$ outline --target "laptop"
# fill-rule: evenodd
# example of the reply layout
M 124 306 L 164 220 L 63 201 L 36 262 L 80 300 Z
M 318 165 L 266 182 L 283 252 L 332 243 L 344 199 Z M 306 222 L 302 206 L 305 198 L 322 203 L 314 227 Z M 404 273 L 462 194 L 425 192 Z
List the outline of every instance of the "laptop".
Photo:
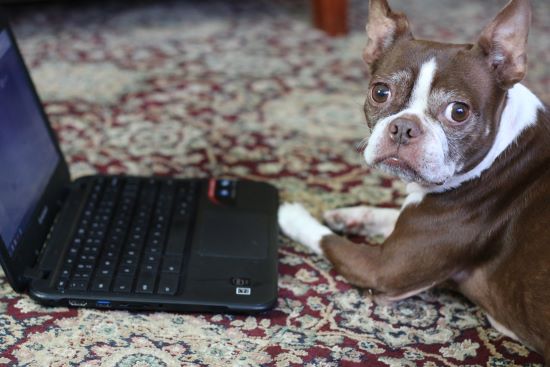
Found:
M 277 222 L 278 194 L 276 189 L 267 183 L 226 179 L 177 179 L 166 177 L 135 177 L 99 175 L 84 177 L 71 182 L 68 169 L 8 24 L 0 22 L 0 181 L 0 262 L 8 281 L 15 291 L 26 292 L 35 300 L 44 305 L 139 310 L 156 310 L 243 313 L 264 311 L 273 306 L 277 298 Z

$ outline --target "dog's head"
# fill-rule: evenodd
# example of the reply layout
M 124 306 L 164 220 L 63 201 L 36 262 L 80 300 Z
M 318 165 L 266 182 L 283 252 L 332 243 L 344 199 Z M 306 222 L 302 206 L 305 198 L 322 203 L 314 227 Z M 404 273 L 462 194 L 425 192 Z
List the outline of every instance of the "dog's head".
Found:
M 414 39 L 406 16 L 392 11 L 385 0 L 371 0 L 367 27 L 368 41 L 363 57 L 371 72 L 370 86 L 364 108 L 368 124 L 372 131 L 364 154 L 368 164 L 392 173 L 409 182 L 417 182 L 424 186 L 442 185 L 454 176 L 463 174 L 471 170 L 482 161 L 494 144 L 506 98 L 507 91 L 524 78 L 526 71 L 526 47 L 531 17 L 531 8 L 528 0 L 512 0 L 483 31 L 475 44 L 447 44 Z

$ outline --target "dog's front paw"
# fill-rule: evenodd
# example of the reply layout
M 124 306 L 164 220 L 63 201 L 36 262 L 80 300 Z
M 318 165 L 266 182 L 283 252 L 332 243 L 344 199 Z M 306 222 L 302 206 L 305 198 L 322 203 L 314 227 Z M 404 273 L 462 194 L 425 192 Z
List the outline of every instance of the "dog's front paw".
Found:
M 362 230 L 363 225 L 362 221 L 362 217 L 352 216 L 350 214 L 350 209 L 354 208 L 343 208 L 341 209 L 337 209 L 326 211 L 323 215 L 324 221 L 328 227 L 337 232 L 348 233 L 352 234 L 357 233 Z
M 390 235 L 394 227 L 400 212 L 395 209 L 380 208 L 364 206 L 341 208 L 328 211 L 324 213 L 324 221 L 330 228 L 336 231 L 351 234 L 366 236 L 381 236 L 386 237 Z
M 321 253 L 320 243 L 324 236 L 332 234 L 331 230 L 320 223 L 301 205 L 296 203 L 284 203 L 279 207 L 278 216 L 279 226 L 283 233 L 293 240 L 307 246 L 317 253 Z

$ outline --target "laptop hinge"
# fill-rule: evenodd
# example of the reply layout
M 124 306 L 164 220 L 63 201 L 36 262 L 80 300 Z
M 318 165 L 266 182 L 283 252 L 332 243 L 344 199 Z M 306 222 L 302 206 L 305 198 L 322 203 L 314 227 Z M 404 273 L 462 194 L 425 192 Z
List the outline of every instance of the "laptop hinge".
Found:
M 24 272 L 24 278 L 30 280 L 38 280 L 47 279 L 49 275 L 49 272 L 40 269 L 35 267 L 33 268 L 27 267 Z
M 43 260 L 50 240 L 55 227 L 57 225 L 62 208 L 68 198 L 71 191 L 71 185 L 64 187 L 56 203 L 55 211 L 55 215 L 45 239 L 42 245 L 38 250 L 36 254 L 34 263 L 24 269 L 23 278 L 29 281 L 36 280 L 44 280 L 49 278 L 53 270 L 54 269 L 45 269 L 43 265 Z

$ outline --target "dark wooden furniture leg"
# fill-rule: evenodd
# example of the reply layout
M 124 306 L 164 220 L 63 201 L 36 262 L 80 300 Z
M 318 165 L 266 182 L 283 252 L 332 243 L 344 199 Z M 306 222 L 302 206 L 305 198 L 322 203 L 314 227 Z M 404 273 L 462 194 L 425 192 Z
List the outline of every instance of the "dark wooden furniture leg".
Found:
M 326 32 L 328 35 L 335 36 L 345 35 L 347 32 L 347 0 L 312 0 L 313 16 L 315 26 Z

